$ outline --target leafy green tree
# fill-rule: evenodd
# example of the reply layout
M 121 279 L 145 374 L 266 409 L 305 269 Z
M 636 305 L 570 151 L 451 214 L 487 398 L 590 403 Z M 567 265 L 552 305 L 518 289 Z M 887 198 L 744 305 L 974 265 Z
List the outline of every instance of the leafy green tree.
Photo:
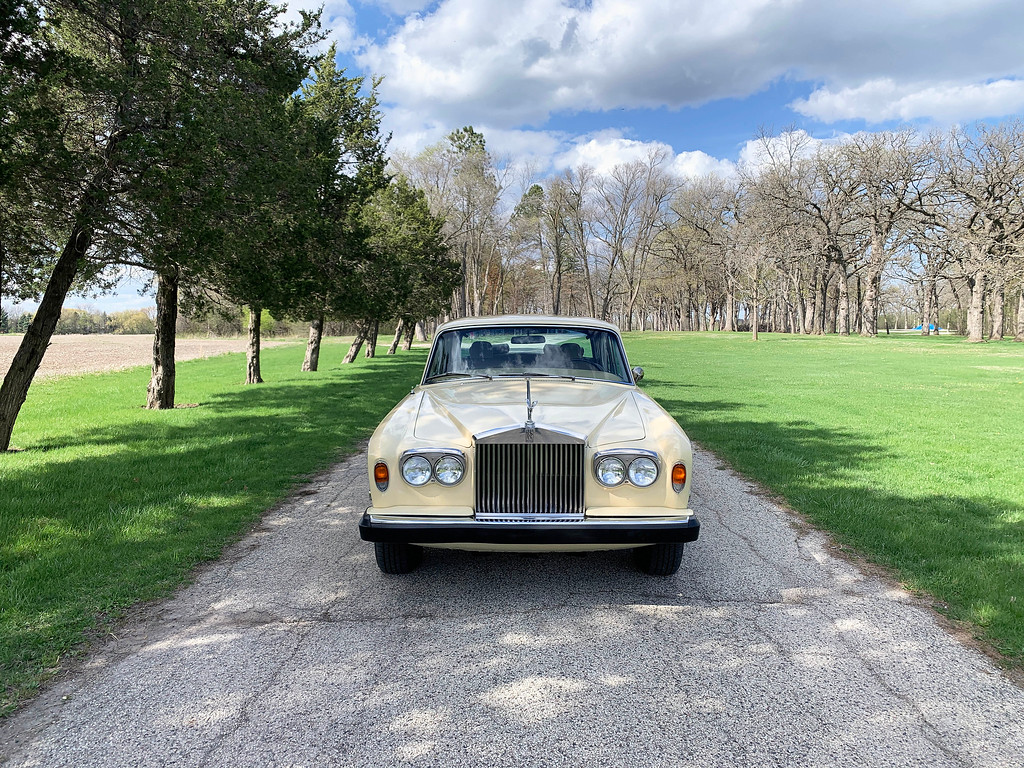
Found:
M 148 208 L 146 192 L 163 169 L 179 168 L 188 163 L 182 150 L 199 137 L 217 137 L 210 147 L 241 131 L 225 107 L 243 105 L 251 84 L 274 79 L 298 85 L 309 66 L 303 47 L 312 40 L 316 18 L 306 15 L 298 26 L 279 24 L 282 9 L 263 0 L 231 4 L 198 0 L 111 0 L 100 4 L 72 0 L 39 0 L 37 18 L 47 19 L 30 28 L 30 48 L 54 52 L 45 64 L 23 66 L 25 87 L 19 91 L 30 115 L 52 111 L 60 123 L 65 153 L 53 157 L 32 152 L 32 143 L 47 132 L 34 122 L 13 131 L 14 141 L 40 168 L 41 190 L 30 202 L 46 217 L 45 231 L 54 233 L 58 256 L 49 272 L 41 302 L 0 390 L 0 449 L 7 449 L 16 417 L 58 320 L 63 302 L 76 280 L 97 276 L 105 262 L 119 259 L 127 251 L 145 252 L 139 245 L 164 221 L 159 210 Z M 3 195 L 23 200 L 22 184 L 5 183 Z M 220 133 L 218 120 L 232 128 Z
M 112 313 L 108 316 L 108 328 L 110 332 L 117 334 L 154 334 L 154 320 L 146 310 L 125 310 Z
M 53 227 L 68 202 L 67 196 L 59 193 L 66 177 L 77 175 L 74 155 L 62 140 L 62 111 L 55 106 L 66 83 L 82 77 L 73 60 L 50 43 L 43 33 L 43 6 L 35 0 L 0 0 L 0 176 L 0 300 L 7 296 L 19 299 L 36 298 L 41 292 L 46 269 L 52 267 Z
M 290 277 L 290 291 L 280 295 L 276 313 L 311 319 L 309 340 L 303 370 L 316 370 L 325 318 L 339 319 L 353 316 L 360 297 L 349 288 L 349 275 L 359 270 L 367 257 L 363 232 L 354 213 L 363 202 L 388 184 L 385 150 L 389 137 L 381 134 L 377 90 L 380 80 L 348 76 L 336 64 L 336 49 L 332 46 L 318 63 L 311 78 L 289 105 L 297 116 L 300 133 L 296 141 L 296 164 L 301 166 L 307 197 L 297 214 L 302 227 L 299 260 Z
M 398 170 L 426 193 L 434 213 L 445 220 L 445 235 L 452 248 L 453 256 L 458 259 L 463 277 L 456 296 L 454 311 L 459 316 L 483 314 L 487 298 L 494 299 L 499 292 L 502 269 L 500 244 L 504 237 L 503 223 L 499 214 L 499 204 L 503 188 L 497 164 L 487 149 L 484 136 L 470 125 L 451 132 L 443 142 L 427 148 L 415 158 L 398 157 L 393 161 Z
M 358 353 L 359 346 L 370 338 L 370 329 L 382 319 L 398 318 L 400 323 L 393 349 L 404 328 L 410 331 L 416 319 L 439 314 L 450 307 L 451 297 L 460 280 L 459 264 L 452 260 L 443 232 L 444 220 L 433 214 L 423 191 L 415 188 L 403 177 L 398 177 L 384 189 L 377 192 L 361 207 L 359 221 L 366 234 L 367 258 L 361 269 L 351 275 L 349 289 L 361 299 L 355 317 L 361 320 L 356 338 L 344 361 L 351 362 Z

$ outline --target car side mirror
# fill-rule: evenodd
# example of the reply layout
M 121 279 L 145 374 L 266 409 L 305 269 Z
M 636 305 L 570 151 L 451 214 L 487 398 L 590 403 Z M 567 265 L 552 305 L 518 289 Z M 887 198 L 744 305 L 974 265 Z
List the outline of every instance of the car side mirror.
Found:
M 644 371 L 642 367 L 638 366 L 634 366 L 632 369 L 632 373 L 635 381 L 637 382 L 641 381 L 644 377 Z

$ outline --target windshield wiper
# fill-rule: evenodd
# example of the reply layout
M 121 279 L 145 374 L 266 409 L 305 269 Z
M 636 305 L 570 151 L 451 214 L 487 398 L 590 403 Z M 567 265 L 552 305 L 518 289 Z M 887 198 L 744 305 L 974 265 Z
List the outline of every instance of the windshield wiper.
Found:
M 517 377 L 530 378 L 541 377 L 566 379 L 575 381 L 577 377 L 576 376 L 555 374 L 536 372 L 521 372 L 519 373 L 512 373 L 498 374 L 499 377 Z
M 491 380 L 494 378 L 490 375 L 484 374 L 473 374 L 461 372 L 447 372 L 427 377 L 424 383 L 429 383 L 435 380 L 447 378 L 474 379 L 484 379 Z

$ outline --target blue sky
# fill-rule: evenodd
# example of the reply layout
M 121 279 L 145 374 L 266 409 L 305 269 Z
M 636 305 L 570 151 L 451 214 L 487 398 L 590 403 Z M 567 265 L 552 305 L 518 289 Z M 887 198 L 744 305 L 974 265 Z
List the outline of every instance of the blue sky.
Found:
M 384 75 L 381 91 L 386 129 L 393 133 L 392 151 L 415 153 L 464 124 L 478 128 L 495 154 L 529 162 L 538 179 L 582 162 L 601 170 L 647 153 L 652 148 L 668 148 L 676 157 L 674 167 L 682 176 L 734 172 L 758 131 L 801 130 L 820 140 L 914 124 L 925 130 L 981 120 L 995 122 L 1024 113 L 1024 8 L 1022 0 L 545 0 L 439 0 L 325 0 L 324 17 L 348 74 Z M 111 297 L 76 302 L 110 310 L 151 304 L 132 286 Z M 292 0 L 290 12 L 320 6 L 319 0 Z

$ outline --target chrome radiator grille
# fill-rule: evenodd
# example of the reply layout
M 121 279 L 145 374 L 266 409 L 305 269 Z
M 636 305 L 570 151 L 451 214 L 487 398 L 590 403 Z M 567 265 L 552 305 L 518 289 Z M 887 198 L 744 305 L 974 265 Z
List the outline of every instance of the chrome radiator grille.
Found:
M 584 515 L 584 444 L 505 443 L 501 444 L 476 444 L 476 519 L 486 521 L 525 521 L 566 522 L 582 520 Z

